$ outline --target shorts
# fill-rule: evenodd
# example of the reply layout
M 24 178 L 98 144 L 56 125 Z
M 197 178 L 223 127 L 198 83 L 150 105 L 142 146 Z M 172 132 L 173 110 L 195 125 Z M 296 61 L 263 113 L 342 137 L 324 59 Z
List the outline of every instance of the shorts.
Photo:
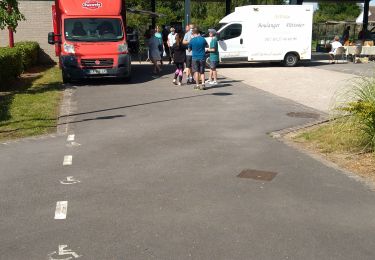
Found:
M 216 70 L 217 67 L 219 63 L 218 61 L 210 61 L 210 69 L 215 70 Z
M 186 68 L 191 69 L 192 67 L 192 56 L 191 55 L 187 55 L 186 58 Z
M 184 64 L 182 63 L 175 63 L 176 67 L 176 69 L 183 70 L 184 70 Z
M 194 74 L 196 72 L 197 72 L 201 74 L 204 74 L 205 72 L 205 60 L 192 60 L 192 64 L 194 66 L 192 66 Z

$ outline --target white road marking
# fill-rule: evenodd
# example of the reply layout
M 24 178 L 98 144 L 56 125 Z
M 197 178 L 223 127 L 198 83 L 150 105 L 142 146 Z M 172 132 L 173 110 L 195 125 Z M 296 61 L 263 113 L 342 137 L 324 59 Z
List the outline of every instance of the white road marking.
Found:
M 73 141 L 74 142 L 71 142 L 65 145 L 68 147 L 77 147 L 82 145 L 78 143 Z
M 67 211 L 68 201 L 58 201 L 56 204 L 55 217 L 53 218 L 58 219 L 66 219 Z
M 71 142 L 75 140 L 75 136 L 73 133 L 72 135 L 68 135 L 67 140 L 67 142 Z
M 63 166 L 72 165 L 72 161 L 73 157 L 72 155 L 67 155 L 65 156 L 64 157 Z
M 79 255 L 75 252 L 70 249 L 64 249 L 68 247 L 68 245 L 59 245 L 58 247 L 58 251 L 55 251 L 49 254 L 48 253 L 49 260 L 70 260 L 74 258 L 79 258 L 83 256 L 81 255 Z M 63 258 L 59 257 L 58 258 L 54 258 L 54 255 L 60 256 L 67 255 L 71 255 L 71 256 L 67 258 Z
M 72 176 L 69 176 L 65 179 L 67 180 L 60 180 L 60 183 L 64 185 L 68 185 L 80 183 L 80 181 L 76 179 Z

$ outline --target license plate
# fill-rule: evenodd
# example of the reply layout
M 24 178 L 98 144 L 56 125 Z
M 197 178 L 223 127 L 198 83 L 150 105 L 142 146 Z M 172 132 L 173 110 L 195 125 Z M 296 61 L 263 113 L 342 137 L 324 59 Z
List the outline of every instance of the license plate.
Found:
M 107 74 L 107 69 L 94 69 L 92 70 L 88 70 L 88 74 L 92 75 L 103 74 Z

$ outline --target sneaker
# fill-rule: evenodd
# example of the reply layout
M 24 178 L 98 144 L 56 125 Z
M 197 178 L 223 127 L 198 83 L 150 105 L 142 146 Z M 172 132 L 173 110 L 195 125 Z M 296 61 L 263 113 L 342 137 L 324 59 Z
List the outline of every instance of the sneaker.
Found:
M 178 82 L 178 86 L 181 86 L 182 85 L 181 82 Z
M 177 83 L 176 79 L 173 79 L 173 84 L 176 85 L 177 85 Z
M 205 84 L 203 84 L 198 88 L 201 90 L 205 90 Z
M 200 90 L 200 86 L 198 85 L 196 85 L 196 87 L 195 85 L 193 89 L 196 90 Z
M 208 79 L 204 82 L 207 84 L 211 84 L 211 80 Z
M 187 83 L 187 85 L 193 84 L 192 83 L 188 78 Z
M 212 81 L 211 84 L 213 85 L 217 85 L 219 83 L 216 81 Z

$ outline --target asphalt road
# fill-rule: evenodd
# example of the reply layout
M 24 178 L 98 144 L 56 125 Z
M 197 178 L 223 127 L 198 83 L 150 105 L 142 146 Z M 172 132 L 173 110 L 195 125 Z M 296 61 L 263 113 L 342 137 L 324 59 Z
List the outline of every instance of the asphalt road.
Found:
M 362 184 L 339 171 L 331 168 L 269 136 L 269 132 L 306 123 L 313 119 L 289 117 L 288 112 L 314 112 L 303 106 L 242 84 L 239 80 L 221 79 L 222 85 L 205 91 L 193 91 L 190 86 L 174 87 L 171 83 L 171 74 L 155 79 L 149 76 L 150 66 L 136 65 L 132 83 L 124 84 L 108 81 L 92 81 L 75 86 L 72 102 L 76 107 L 69 117 L 69 134 L 74 136 L 74 144 L 67 140 L 67 135 L 18 142 L 0 146 L 0 259 L 98 259 L 282 259 L 375 259 L 375 194 Z M 263 181 L 236 177 L 244 168 L 278 173 L 272 181 Z M 56 202 L 67 202 L 66 209 L 56 213 Z M 67 154 L 72 156 L 71 166 Z

